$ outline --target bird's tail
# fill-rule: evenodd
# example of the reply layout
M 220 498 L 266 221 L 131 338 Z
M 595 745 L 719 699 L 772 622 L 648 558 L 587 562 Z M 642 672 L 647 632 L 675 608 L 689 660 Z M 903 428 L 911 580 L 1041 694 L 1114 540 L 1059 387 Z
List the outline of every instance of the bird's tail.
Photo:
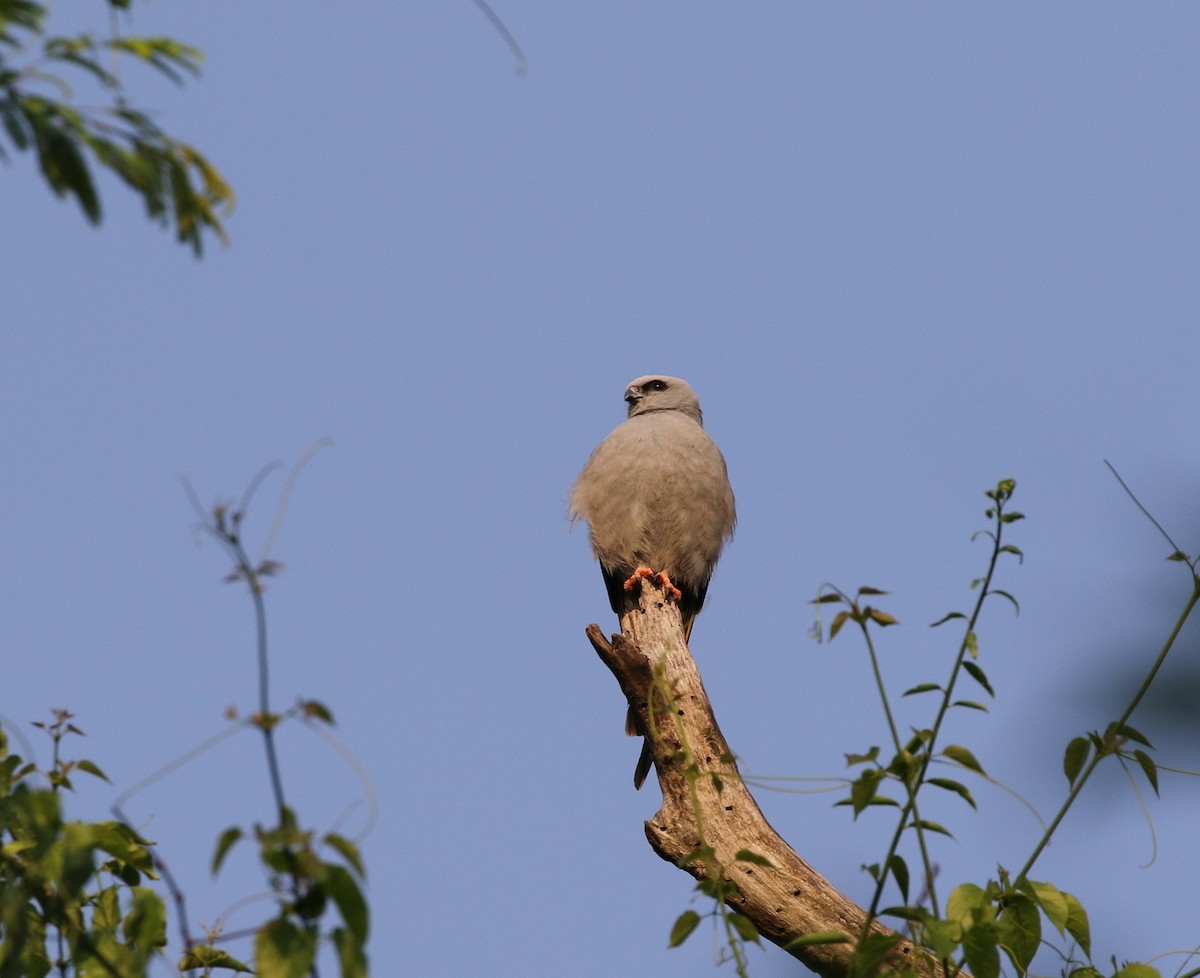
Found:
M 644 783 L 648 775 L 652 765 L 652 756 L 648 740 L 643 739 L 643 742 L 640 755 L 634 773 L 633 782 L 636 790 L 640 790 Z

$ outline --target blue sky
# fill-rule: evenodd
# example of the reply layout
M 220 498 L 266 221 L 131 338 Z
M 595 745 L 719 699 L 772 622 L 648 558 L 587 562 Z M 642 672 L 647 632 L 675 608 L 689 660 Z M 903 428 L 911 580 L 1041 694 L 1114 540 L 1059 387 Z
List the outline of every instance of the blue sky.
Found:
M 79 812 L 101 814 L 116 794 L 224 727 L 223 709 L 255 707 L 251 608 L 215 545 L 196 539 L 180 473 L 207 503 L 237 497 L 261 466 L 332 438 L 301 476 L 272 556 L 288 566 L 268 592 L 275 704 L 321 698 L 378 790 L 380 817 L 368 839 L 374 974 L 717 974 L 706 932 L 668 952 L 669 925 L 691 902 L 689 879 L 652 854 L 641 832 L 658 796 L 628 784 L 638 747 L 621 734 L 624 703 L 582 634 L 589 621 L 615 625 L 582 531 L 567 528 L 566 493 L 589 451 L 622 417 L 624 383 L 650 371 L 685 376 L 696 388 L 738 494 L 739 524 L 691 643 L 724 730 L 748 774 L 840 775 L 843 754 L 885 741 L 863 653 L 850 636 L 814 645 L 810 601 L 821 582 L 884 587 L 902 627 L 882 636 L 885 669 L 896 690 L 944 676 L 954 642 L 926 624 L 971 601 L 968 583 L 984 569 L 982 490 L 1015 476 L 1024 562 L 1001 573 L 1022 617 L 996 604 L 984 617 L 981 660 L 999 694 L 990 716 L 959 716 L 949 733 L 1048 816 L 1064 794 L 1062 747 L 1115 714 L 1112 686 L 1134 687 L 1187 595 L 1188 579 L 1102 465 L 1109 458 L 1184 547 L 1200 548 L 1194 403 L 1200 319 L 1200 7 L 1188 3 L 830 4 L 496 4 L 530 59 L 524 78 L 487 22 L 468 1 L 311 10 L 266 0 L 257 4 L 139 5 L 127 30 L 184 38 L 207 52 L 205 78 L 179 92 L 148 76 L 133 87 L 166 127 L 205 150 L 238 191 L 231 243 L 196 262 L 108 182 L 100 230 L 44 190 L 25 156 L 5 167 L 0 187 L 6 293 L 0 410 L 5 660 L 0 715 L 20 723 L 69 706 L 89 736 L 77 751 L 102 764 L 116 785 L 83 788 Z M 1033 875 L 1076 893 L 1091 913 L 1098 960 L 1140 958 L 1197 943 L 1196 781 L 1170 776 L 1151 809 L 1158 850 L 1120 772 L 1098 777 Z M 257 742 L 245 734 L 137 795 L 128 807 L 187 885 L 193 920 L 210 921 L 258 884 L 247 847 L 214 885 L 204 868 L 221 828 L 270 818 L 270 796 Z M 769 819 L 817 869 L 860 900 L 889 826 L 873 814 L 855 826 L 829 795 L 759 794 Z M 937 849 L 942 886 L 1020 865 L 1041 830 L 1007 794 L 979 785 L 980 814 L 954 804 L 938 813 L 959 838 Z M 354 834 L 366 823 L 356 779 L 331 748 L 298 728 L 282 734 L 284 779 L 303 820 Z M 1161 711 L 1135 716 L 1168 764 L 1197 769 L 1193 628 L 1163 678 L 1192 720 Z M 277 472 L 255 497 L 246 536 L 262 541 L 284 478 Z M 756 975 L 796 974 L 799 967 L 773 948 L 750 959 Z M 231 929 L 255 923 L 254 906 L 233 916 Z

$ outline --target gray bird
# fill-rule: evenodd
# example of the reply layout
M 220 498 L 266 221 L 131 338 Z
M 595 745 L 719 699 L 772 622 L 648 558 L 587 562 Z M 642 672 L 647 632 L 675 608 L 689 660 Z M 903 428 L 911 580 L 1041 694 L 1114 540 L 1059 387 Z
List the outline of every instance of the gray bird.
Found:
M 612 609 L 618 616 L 638 605 L 638 578 L 656 576 L 679 603 L 686 640 L 703 603 L 718 558 L 736 523 L 735 504 L 723 456 L 702 426 L 702 414 L 697 396 L 685 381 L 671 376 L 647 375 L 630 382 L 625 391 L 629 417 L 592 452 L 573 488 L 570 504 L 570 518 L 587 520 L 592 549 L 600 564 Z M 640 788 L 652 764 L 649 749 L 645 743 L 634 776 L 635 787 Z M 632 710 L 626 724 L 627 732 L 637 735 Z

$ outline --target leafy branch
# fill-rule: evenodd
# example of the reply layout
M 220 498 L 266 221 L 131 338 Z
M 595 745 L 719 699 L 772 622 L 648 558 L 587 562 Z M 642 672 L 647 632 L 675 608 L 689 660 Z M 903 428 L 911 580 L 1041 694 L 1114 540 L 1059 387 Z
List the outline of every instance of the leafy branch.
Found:
M 1070 786 L 1069 792 L 1016 877 L 1019 882 L 1024 879 L 1048 844 L 1051 838 L 1101 761 L 1108 756 L 1115 756 L 1123 763 L 1130 759 L 1139 766 L 1157 796 L 1159 788 L 1157 765 L 1147 752 L 1139 748 L 1128 749 L 1131 742 L 1153 749 L 1149 740 L 1128 722 L 1155 680 L 1161 668 L 1200 599 L 1200 573 L 1196 570 L 1200 558 L 1184 552 L 1135 495 L 1113 466 L 1106 461 L 1106 465 L 1133 502 L 1165 539 L 1172 549 L 1167 559 L 1185 565 L 1190 573 L 1192 588 L 1190 595 L 1142 682 L 1119 717 L 1108 725 L 1102 733 L 1094 731 L 1071 740 L 1064 754 L 1063 768 Z
M 178 85 L 199 74 L 203 56 L 200 50 L 170 38 L 79 35 L 71 37 L 46 35 L 47 5 L 37 0 L 0 0 L 0 124 L 15 150 L 33 152 L 44 180 L 58 197 L 74 196 L 90 223 L 99 224 L 103 213 L 93 173 L 95 166 L 110 172 L 141 197 L 148 217 L 176 230 L 177 239 L 201 256 L 206 232 L 224 242 L 228 241 L 221 218 L 232 210 L 234 193 L 215 166 L 195 147 L 166 133 L 145 111 L 133 107 L 119 67 L 123 58 L 143 64 Z M 74 74 L 93 84 L 108 104 L 86 108 L 76 103 L 68 78 Z M 111 11 L 127 9 L 131 0 L 106 0 Z M 9 156 L 0 143 L 0 160 Z

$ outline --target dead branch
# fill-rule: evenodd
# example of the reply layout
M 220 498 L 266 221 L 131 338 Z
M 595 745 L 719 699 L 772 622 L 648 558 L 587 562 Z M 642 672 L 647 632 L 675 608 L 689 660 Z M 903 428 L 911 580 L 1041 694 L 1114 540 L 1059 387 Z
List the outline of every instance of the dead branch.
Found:
M 711 863 L 683 860 L 703 845 L 715 851 L 715 862 L 738 887 L 728 905 L 752 920 L 765 938 L 782 947 L 805 934 L 833 930 L 857 939 L 867 913 L 821 876 L 784 841 L 767 821 L 743 781 L 716 720 L 695 663 L 685 643 L 679 611 L 659 586 L 644 582 L 639 607 L 622 616 L 622 632 L 608 641 L 597 624 L 585 631 L 601 659 L 613 673 L 650 742 L 663 798 L 662 808 L 644 826 L 650 845 L 660 856 L 700 879 L 710 871 Z M 823 978 L 847 978 L 853 944 L 821 944 L 792 949 L 790 953 Z M 902 941 L 884 958 L 883 971 L 937 978 L 941 969 L 909 941 Z M 771 868 L 734 858 L 740 849 L 768 858 Z M 872 929 L 879 933 L 891 933 L 877 922 Z M 688 776 L 688 764 L 695 764 L 691 780 Z

